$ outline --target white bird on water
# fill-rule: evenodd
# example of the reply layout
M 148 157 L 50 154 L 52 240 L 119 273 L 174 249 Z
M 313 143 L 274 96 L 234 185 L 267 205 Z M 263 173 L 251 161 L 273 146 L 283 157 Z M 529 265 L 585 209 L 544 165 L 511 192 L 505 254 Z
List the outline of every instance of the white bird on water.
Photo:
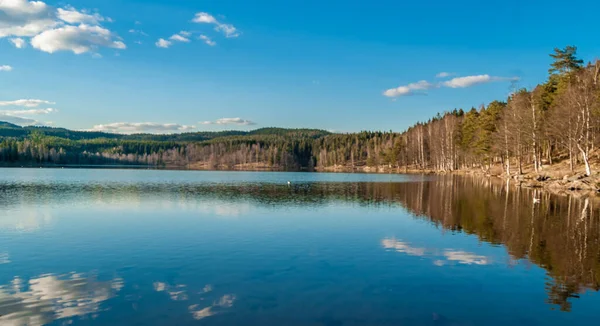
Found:
M 533 198 L 533 204 L 537 204 L 540 203 L 540 199 L 538 198 Z

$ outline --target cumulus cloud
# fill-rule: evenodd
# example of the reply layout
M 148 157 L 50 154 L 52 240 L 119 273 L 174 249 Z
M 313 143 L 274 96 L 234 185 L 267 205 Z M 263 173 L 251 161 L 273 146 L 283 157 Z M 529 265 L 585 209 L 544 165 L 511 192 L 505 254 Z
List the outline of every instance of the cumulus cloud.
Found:
M 436 75 L 436 78 L 445 78 L 456 75 L 454 73 L 446 72 L 441 72 Z
M 56 14 L 53 8 L 40 1 L 14 0 L 2 0 L 0 3 L 0 38 L 9 36 L 26 37 L 34 36 L 47 29 L 55 26 L 61 23 L 56 18 Z
M 172 41 L 183 42 L 188 43 L 191 41 L 188 38 L 179 34 L 175 34 L 168 38 Z
M 107 19 L 97 13 L 89 14 L 84 11 L 79 11 L 74 8 L 68 5 L 65 9 L 59 8 L 57 10 L 57 15 L 59 19 L 68 23 L 73 24 L 81 23 L 97 25 L 106 20 Z
M 10 101 L 0 101 L 0 106 L 12 106 L 33 107 L 37 107 L 42 104 L 47 104 L 52 105 L 57 103 L 45 100 L 33 99 L 18 99 L 20 100 Z
M 214 29 L 219 32 L 222 32 L 226 37 L 230 38 L 234 38 L 240 35 L 236 27 L 231 24 L 227 24 L 219 22 L 215 17 L 208 13 L 204 12 L 197 13 L 192 21 L 196 23 L 202 23 L 215 25 Z
M 196 14 L 194 20 L 193 18 L 193 22 L 198 23 L 203 23 L 214 24 L 218 23 L 214 16 L 204 12 L 200 12 Z
M 98 131 L 120 133 L 128 134 L 137 133 L 156 133 L 184 131 L 188 131 L 196 128 L 193 126 L 189 126 L 171 123 L 167 124 L 152 123 L 146 122 L 140 123 L 136 123 L 119 122 L 115 123 L 96 125 L 90 130 L 94 131 Z
M 212 39 L 205 35 L 200 35 L 199 38 L 201 40 L 205 43 L 210 46 L 214 46 L 217 44 Z
M 155 41 L 155 45 L 160 48 L 168 48 L 173 45 L 174 42 L 190 43 L 190 39 L 188 38 L 191 34 L 192 33 L 186 31 L 182 31 L 169 37 L 169 39 L 160 38 L 156 43 Z
M 10 41 L 16 48 L 20 49 L 25 48 L 27 44 L 25 40 L 22 38 L 11 38 Z
M 252 121 L 243 119 L 238 117 L 239 118 L 222 118 L 215 121 L 207 121 L 201 122 L 201 124 L 206 125 L 256 125 L 256 123 Z
M 106 47 L 120 49 L 126 49 L 125 44 L 112 32 L 105 28 L 100 26 L 100 22 L 111 22 L 112 20 L 97 13 L 90 13 L 84 10 L 80 11 L 70 6 L 62 8 L 54 8 L 41 1 L 13 0 L 0 0 L 0 38 L 15 36 L 10 41 L 18 48 L 24 48 L 27 42 L 26 38 L 31 38 L 31 43 L 35 49 L 50 53 L 58 51 L 71 51 L 76 54 L 80 54 L 88 52 L 94 52 L 101 47 Z
M 8 65 L 0 65 L 0 71 L 3 71 L 8 72 L 13 70 L 12 66 Z
M 107 29 L 97 26 L 82 24 L 77 26 L 66 26 L 54 29 L 48 30 L 32 38 L 31 44 L 35 48 L 45 52 L 52 53 L 59 51 L 71 51 L 76 54 L 80 54 L 88 52 L 94 52 L 100 47 L 108 47 L 118 49 L 125 49 L 126 45 L 121 41 L 115 39 L 115 35 Z
M 158 47 L 163 48 L 169 48 L 172 44 L 172 42 L 164 39 L 162 38 L 161 38 L 154 44 Z
M 397 97 L 411 95 L 417 94 L 414 91 L 424 91 L 433 88 L 437 86 L 428 82 L 422 79 L 421 81 L 403 86 L 401 86 L 384 91 L 383 95 L 389 97 Z M 419 92 L 418 94 L 426 94 L 423 92 Z

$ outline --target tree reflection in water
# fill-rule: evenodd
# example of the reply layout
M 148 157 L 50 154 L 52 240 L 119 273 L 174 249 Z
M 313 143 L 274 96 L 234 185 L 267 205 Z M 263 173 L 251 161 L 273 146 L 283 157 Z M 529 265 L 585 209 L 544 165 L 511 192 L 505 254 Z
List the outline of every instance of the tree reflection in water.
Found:
M 565 311 L 571 310 L 571 300 L 588 290 L 600 291 L 600 206 L 598 198 L 578 198 L 574 196 L 559 196 L 538 190 L 522 189 L 497 180 L 459 176 L 429 177 L 425 181 L 396 183 L 371 182 L 316 182 L 296 183 L 292 185 L 267 183 L 195 183 L 181 184 L 164 182 L 150 183 L 119 183 L 113 181 L 95 184 L 5 183 L 0 184 L 0 194 L 10 193 L 11 201 L 4 202 L 0 199 L 0 208 L 6 211 L 20 205 L 30 205 L 51 201 L 55 203 L 93 203 L 111 205 L 138 203 L 144 202 L 146 206 L 168 202 L 196 209 L 226 205 L 287 206 L 308 207 L 321 207 L 332 201 L 345 202 L 362 206 L 402 206 L 418 218 L 424 219 L 451 232 L 462 232 L 475 235 L 483 241 L 505 246 L 513 259 L 530 261 L 545 269 L 549 277 L 546 287 L 549 303 Z M 0 214 L 0 225 L 9 224 L 13 220 Z M 400 243 L 395 243 L 402 250 L 409 250 Z M 449 259 L 457 259 L 455 254 Z

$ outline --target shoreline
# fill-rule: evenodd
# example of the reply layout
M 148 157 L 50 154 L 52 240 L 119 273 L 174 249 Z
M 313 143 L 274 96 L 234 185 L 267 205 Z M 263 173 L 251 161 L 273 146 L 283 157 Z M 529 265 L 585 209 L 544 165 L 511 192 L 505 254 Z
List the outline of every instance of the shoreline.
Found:
M 600 173 L 596 173 L 591 176 L 587 176 L 581 172 L 573 172 L 562 169 L 545 170 L 512 175 L 508 178 L 505 173 L 494 173 L 477 169 L 462 169 L 450 171 L 441 171 L 429 169 L 390 168 L 389 166 L 369 167 L 357 167 L 337 166 L 322 168 L 316 168 L 311 171 L 307 169 L 299 170 L 291 170 L 269 167 L 265 165 L 255 166 L 249 165 L 239 166 L 235 168 L 209 168 L 205 165 L 194 164 L 187 166 L 158 166 L 117 164 L 105 165 L 48 165 L 40 164 L 38 165 L 0 165 L 0 168 L 26 168 L 36 169 L 40 168 L 57 169 L 119 169 L 152 170 L 195 171 L 227 171 L 250 172 L 295 172 L 318 173 L 349 173 L 372 174 L 396 174 L 419 175 L 467 175 L 484 178 L 490 178 L 508 181 L 519 187 L 535 189 L 544 189 L 557 194 L 600 195 Z

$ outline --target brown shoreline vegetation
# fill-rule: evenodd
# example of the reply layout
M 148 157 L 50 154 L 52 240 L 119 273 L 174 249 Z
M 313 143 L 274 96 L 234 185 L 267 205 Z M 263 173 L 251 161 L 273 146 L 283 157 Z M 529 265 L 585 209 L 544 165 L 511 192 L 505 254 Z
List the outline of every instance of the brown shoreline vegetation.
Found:
M 533 166 L 525 166 L 522 175 L 515 174 L 507 177 L 502 165 L 497 164 L 487 170 L 475 169 L 464 169 L 449 171 L 443 171 L 427 169 L 413 169 L 385 166 L 371 167 L 367 166 L 357 167 L 338 165 L 320 168 L 315 168 L 315 172 L 343 173 L 418 174 L 447 175 L 445 174 L 464 175 L 473 175 L 479 177 L 497 178 L 510 181 L 514 185 L 527 188 L 543 188 L 557 194 L 596 195 L 600 196 L 600 173 L 590 176 L 585 175 L 585 167 L 581 166 L 577 167 L 572 171 L 563 164 L 556 164 L 552 166 L 542 166 L 539 172 L 533 171 Z M 242 164 L 236 165 L 232 168 L 227 166 L 212 167 L 206 162 L 199 162 L 189 165 L 186 169 L 207 171 L 214 170 L 237 171 L 286 171 L 282 169 L 274 169 L 266 164 Z M 594 161 L 591 165 L 596 171 L 600 165 Z

